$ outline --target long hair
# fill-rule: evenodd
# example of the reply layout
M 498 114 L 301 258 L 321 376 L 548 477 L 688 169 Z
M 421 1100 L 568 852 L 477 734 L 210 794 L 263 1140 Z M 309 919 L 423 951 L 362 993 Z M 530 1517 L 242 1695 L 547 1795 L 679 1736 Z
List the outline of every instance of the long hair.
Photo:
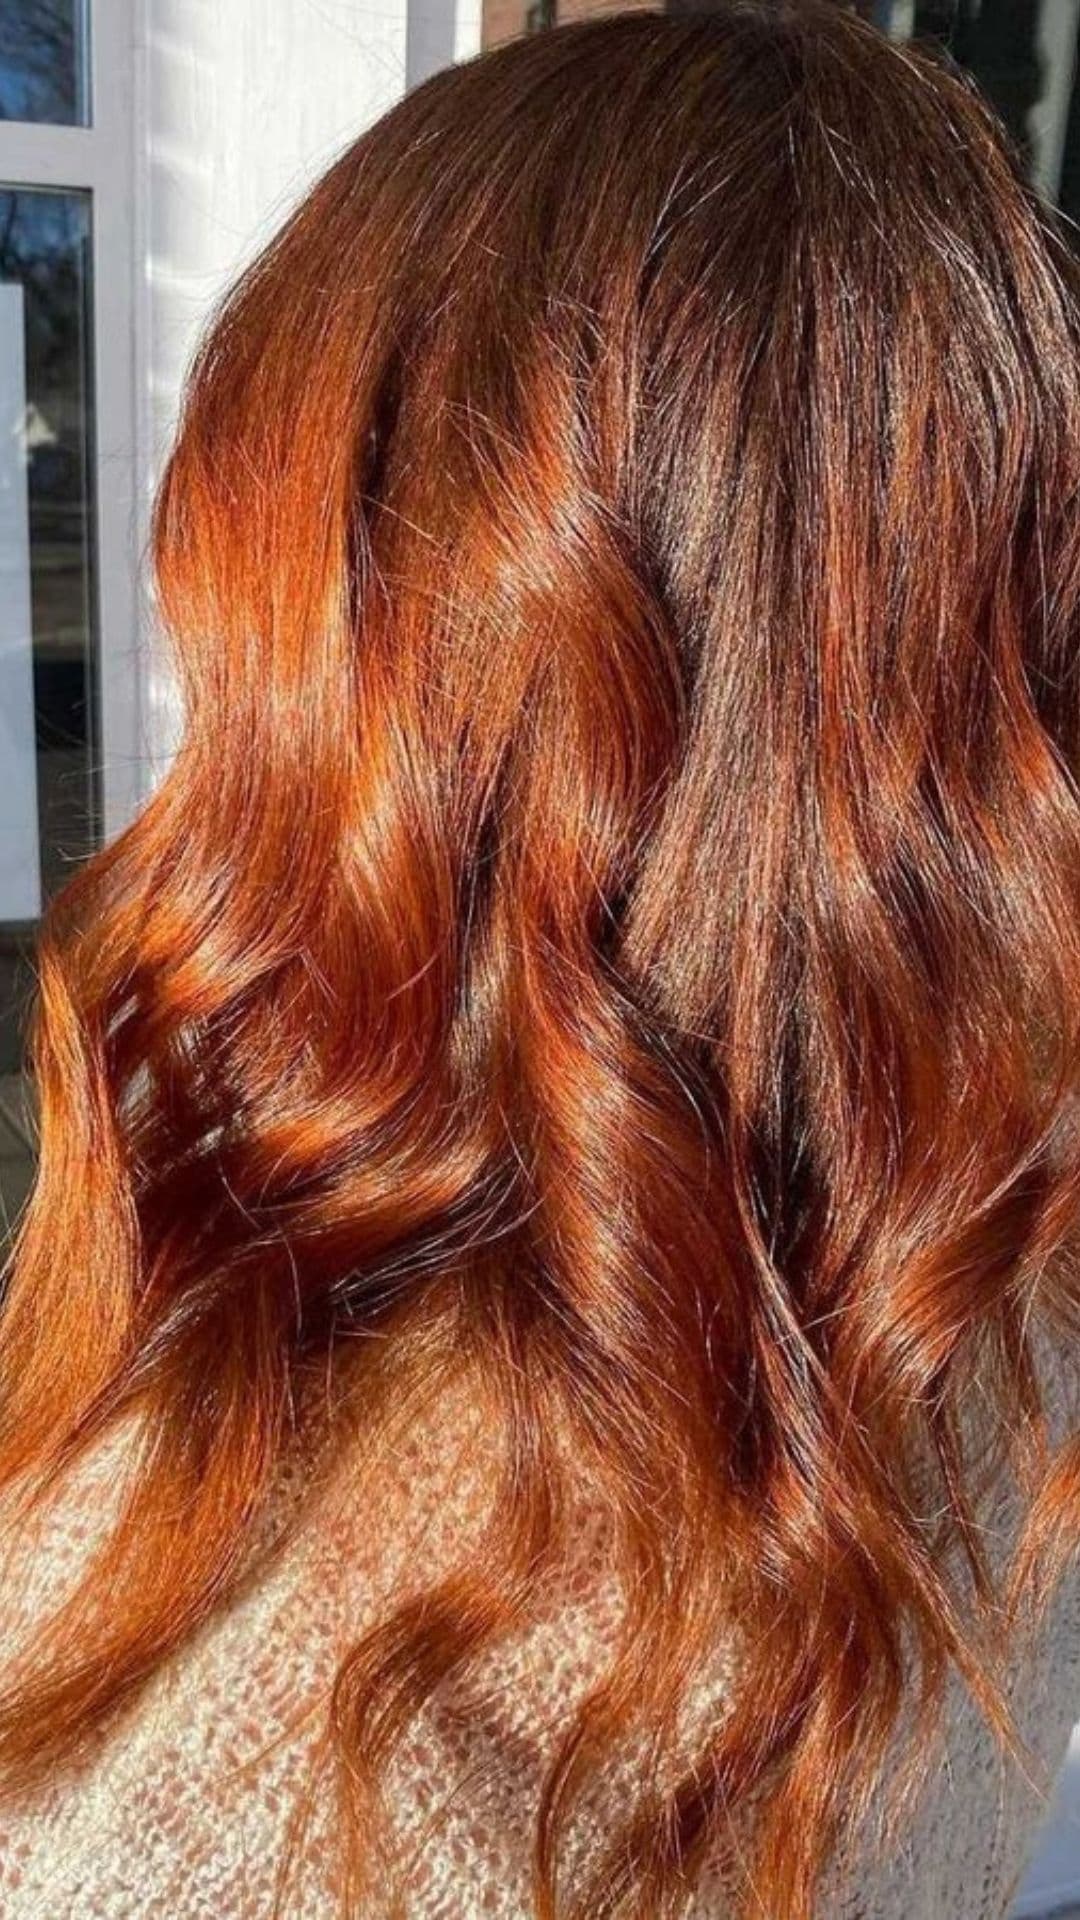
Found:
M 900 1749 L 914 1767 L 957 1675 L 1006 1742 L 1005 1666 L 1078 1528 L 1077 1439 L 1054 1433 L 1036 1353 L 1040 1329 L 1075 1357 L 1080 1037 L 1080 277 L 990 114 L 963 78 L 832 6 L 736 4 L 695 16 L 626 15 L 523 39 L 423 84 L 340 157 L 222 303 L 196 357 L 155 511 L 152 558 L 187 719 L 177 760 L 137 820 L 70 881 L 43 925 L 32 1052 L 41 1109 L 39 1174 L 16 1241 L 0 1335 L 2 1479 L 23 1516 L 125 1415 L 144 1435 L 132 1489 L 67 1601 L 0 1692 L 0 1782 L 11 1792 L 65 1760 L 228 1598 L 264 1529 L 288 1461 L 315 1457 L 347 1405 L 362 1428 L 402 1394 L 433 1398 L 470 1368 L 498 1462 L 485 1538 L 429 1590 L 402 1593 L 347 1657 L 327 1714 L 342 1801 L 345 1907 L 374 1912 L 381 1779 L 415 1714 L 543 1605 L 583 1487 L 612 1514 L 624 1624 L 559 1741 L 535 1811 L 535 1909 L 540 1916 L 676 1913 L 704 1861 L 730 1853 L 746 1910 L 802 1917 Z M 571 1882 L 560 1866 L 573 1813 L 615 1747 L 637 1740 L 637 1786 Z M 674 1765 L 676 1721 L 725 1621 L 740 1633 L 730 1684 L 687 1764 Z M 1024 1488 L 1031 1519 L 1004 1569 L 985 1550 L 980 1501 L 1005 1470 Z

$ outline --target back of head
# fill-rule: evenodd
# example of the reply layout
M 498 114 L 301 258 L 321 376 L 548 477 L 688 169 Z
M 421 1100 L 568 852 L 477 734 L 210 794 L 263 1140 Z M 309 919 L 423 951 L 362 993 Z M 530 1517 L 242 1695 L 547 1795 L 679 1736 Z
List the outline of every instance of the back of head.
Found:
M 43 1110 L 41 1176 L 20 1233 L 1 1336 L 4 1474 L 52 1475 L 127 1408 L 153 1435 L 137 1494 L 66 1621 L 0 1704 L 0 1762 L 13 1781 L 52 1761 L 145 1677 L 227 1591 L 286 1457 L 349 1400 L 365 1420 L 470 1368 L 502 1462 L 485 1551 L 360 1650 L 347 1720 L 350 1832 L 372 1837 L 380 1767 L 424 1697 L 537 1606 L 562 1552 L 574 1485 L 598 1488 L 616 1518 L 627 1632 L 561 1749 L 538 1814 L 538 1911 L 554 1913 L 560 1837 L 591 1767 L 623 1736 L 647 1735 L 640 1798 L 558 1913 L 666 1912 L 702 1854 L 749 1820 L 746 1909 L 805 1915 L 823 1864 L 858 1816 L 906 1706 L 929 1727 L 956 1668 L 1000 1728 L 1003 1597 L 1019 1632 L 1045 1548 L 1075 1535 L 1076 1451 L 1051 1452 L 1031 1342 L 1042 1324 L 1071 1340 L 1077 1289 L 1069 1258 L 1080 1162 L 1071 1127 L 1080 1005 L 1078 274 L 967 84 L 832 6 L 733 3 L 701 15 L 630 14 L 519 41 L 421 86 L 341 157 L 225 301 L 197 358 L 155 517 L 155 570 L 187 709 L 177 762 L 136 823 L 71 882 L 44 929 L 35 1053 Z M 729 1704 L 690 1773 L 664 1772 L 672 1721 L 723 1618 L 750 1626 Z M 1032 1522 L 1006 1593 L 979 1545 L 978 1496 L 1002 1442 L 1031 1492 Z M 970 1435 L 962 1401 L 974 1382 L 987 1420 Z

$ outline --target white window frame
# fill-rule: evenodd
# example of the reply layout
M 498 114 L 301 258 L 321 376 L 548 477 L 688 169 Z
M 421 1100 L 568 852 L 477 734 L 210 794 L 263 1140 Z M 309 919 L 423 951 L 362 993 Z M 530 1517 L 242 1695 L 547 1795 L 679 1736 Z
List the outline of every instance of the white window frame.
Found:
M 101 839 L 109 840 L 130 822 L 169 762 L 175 724 L 169 667 L 160 650 L 145 552 L 151 495 L 165 442 L 163 424 L 175 407 L 178 373 L 168 348 L 192 278 L 190 258 L 183 258 L 176 286 L 167 231 L 170 209 L 179 202 L 236 236 L 238 259 L 259 236 L 248 230 L 249 209 L 236 207 L 224 153 L 244 127 L 233 133 L 230 97 L 273 84 L 274 59 L 248 76 L 228 57 L 196 72 L 198 47 L 176 47 L 169 0 L 81 0 L 87 20 L 89 126 L 0 121 L 0 185 L 88 191 L 91 197 L 90 349 L 88 371 L 93 672 L 90 687 L 91 740 Z M 353 53 L 381 107 L 440 66 L 479 51 L 481 0 L 333 0 L 332 7 L 294 0 L 312 11 L 292 21 L 292 30 L 315 42 L 296 85 L 296 103 L 325 94 L 341 117 L 333 65 Z M 310 144 L 292 124 L 275 124 L 269 146 L 250 155 L 249 176 L 272 178 L 273 148 L 296 154 L 296 191 L 301 187 Z M 185 156 L 171 151 L 172 115 L 191 111 L 207 178 L 183 179 Z M 242 17 L 259 18 L 267 0 L 235 0 Z M 213 286 L 195 274 L 195 283 L 208 309 Z M 363 74 L 358 70 L 357 127 L 363 115 Z M 400 66 L 386 50 L 399 31 Z M 316 172 L 326 156 L 312 153 L 309 166 Z M 207 21 L 208 45 L 215 52 L 213 25 Z
M 0 186 L 89 192 L 91 273 L 87 381 L 90 511 L 89 515 L 92 669 L 89 694 L 90 750 L 95 771 L 101 834 L 107 840 L 130 820 L 145 792 L 145 760 L 141 740 L 140 646 L 137 584 L 143 535 L 136 485 L 136 305 L 141 278 L 135 270 L 139 223 L 134 158 L 137 120 L 135 94 L 135 0 L 83 0 L 88 13 L 90 126 L 81 127 L 0 120 Z

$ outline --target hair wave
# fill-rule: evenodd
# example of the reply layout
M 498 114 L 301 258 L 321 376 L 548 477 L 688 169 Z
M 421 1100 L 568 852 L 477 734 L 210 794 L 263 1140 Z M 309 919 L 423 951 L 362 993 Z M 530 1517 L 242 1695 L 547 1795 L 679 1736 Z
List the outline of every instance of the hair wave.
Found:
M 626 1631 L 559 1745 L 536 1818 L 537 1914 L 674 1913 L 708 1850 L 743 1849 L 745 1909 L 808 1915 L 824 1865 L 854 1833 L 905 1714 L 913 1766 L 957 1670 L 1007 1740 L 1002 1665 L 1078 1526 L 1080 1451 L 1052 1443 L 1032 1337 L 1074 1341 L 1080 938 L 1080 387 L 1078 269 L 987 110 L 960 76 L 829 7 L 733 4 L 699 17 L 626 16 L 530 38 L 431 79 L 342 155 L 223 302 L 195 362 L 154 519 L 155 578 L 185 700 L 186 732 L 172 769 L 137 820 L 70 881 L 43 926 L 33 1057 L 41 1107 L 40 1172 L 18 1235 L 0 1331 L 0 1477 L 33 1502 L 127 1409 L 147 1436 L 133 1492 L 74 1595 L 0 1692 L 0 1778 L 8 1791 L 61 1760 L 227 1598 L 292 1450 L 313 1451 L 358 1381 L 365 1414 L 473 1363 L 503 1463 L 484 1548 L 373 1627 L 340 1672 L 330 1716 L 351 1845 L 346 1906 L 365 1907 L 384 1766 L 423 1701 L 535 1609 L 563 1552 L 574 1485 L 602 1488 L 617 1521 Z M 616 1741 L 645 1736 L 639 1796 L 573 1888 L 558 1873 L 571 1810 Z M 732 1618 L 751 1629 L 729 1695 L 690 1769 L 670 1778 L 671 1728 L 713 1636 Z M 1004 1576 L 983 1553 L 978 1500 L 1005 1455 L 1031 1492 L 1031 1525 Z M 991 1416 L 988 1453 L 965 1423 L 974 1381 Z

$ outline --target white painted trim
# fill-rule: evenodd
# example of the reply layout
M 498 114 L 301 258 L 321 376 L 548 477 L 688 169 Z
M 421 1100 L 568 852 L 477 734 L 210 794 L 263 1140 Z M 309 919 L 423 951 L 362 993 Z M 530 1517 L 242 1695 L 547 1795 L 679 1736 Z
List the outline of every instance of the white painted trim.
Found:
M 136 483 L 136 384 L 138 376 L 134 302 L 139 278 L 135 217 L 134 0 L 94 0 L 91 36 L 94 162 L 92 174 L 94 451 L 98 625 L 97 734 L 104 837 L 110 838 L 129 822 L 143 798 L 146 786 L 140 745 L 141 671 L 136 586 L 141 540 Z
M 103 835 L 108 839 L 130 819 L 145 790 L 139 755 L 140 661 L 134 587 L 138 534 L 134 521 L 136 352 L 133 316 L 137 275 L 134 218 L 133 9 L 142 0 L 94 0 L 87 38 L 92 125 L 77 127 L 7 121 L 0 123 L 0 185 L 90 194 L 90 268 L 87 381 L 92 612 L 90 705 L 94 762 Z
M 0 177 L 5 185 L 25 185 L 64 189 L 96 189 L 100 182 L 100 151 L 96 128 L 60 126 L 0 120 Z
M 38 769 L 35 736 L 28 487 L 29 463 L 25 341 L 25 291 L 21 283 L 0 283 L 0 744 L 4 767 L 4 803 L 0 815 L 0 918 L 7 924 L 38 919 L 42 903 L 39 823 Z
M 406 90 L 411 89 L 447 66 L 471 57 L 480 51 L 482 22 L 482 0 L 406 0 Z

